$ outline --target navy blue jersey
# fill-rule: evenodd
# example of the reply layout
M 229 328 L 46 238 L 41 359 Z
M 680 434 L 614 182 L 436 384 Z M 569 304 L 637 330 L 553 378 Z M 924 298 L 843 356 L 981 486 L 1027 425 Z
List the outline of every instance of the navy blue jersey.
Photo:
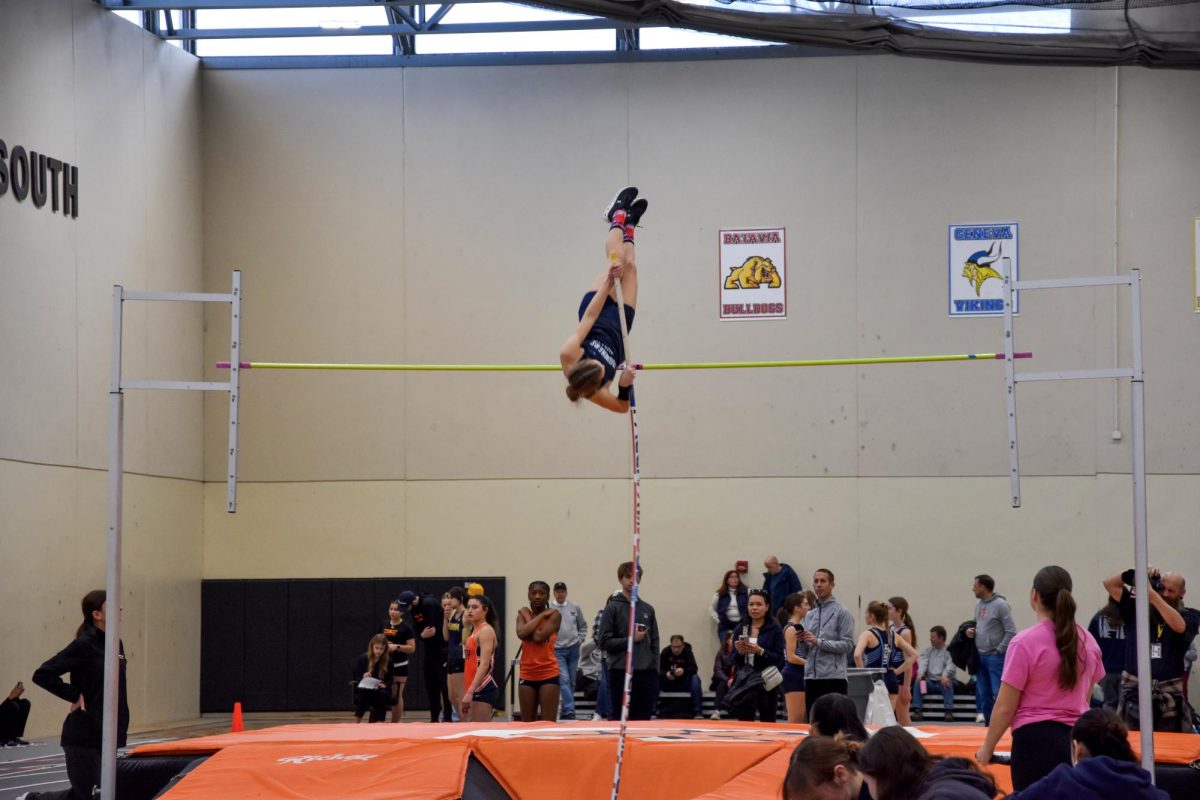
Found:
M 604 377 L 601 385 L 609 383 L 615 375 L 616 369 L 625 359 L 620 320 L 616 303 L 607 296 L 598 318 L 584 338 L 582 345 L 584 351 L 583 358 L 595 359 L 603 365 Z M 578 317 L 582 318 L 596 292 L 590 291 L 584 295 L 579 308 Z M 628 330 L 632 330 L 635 309 L 626 303 L 625 313 Z

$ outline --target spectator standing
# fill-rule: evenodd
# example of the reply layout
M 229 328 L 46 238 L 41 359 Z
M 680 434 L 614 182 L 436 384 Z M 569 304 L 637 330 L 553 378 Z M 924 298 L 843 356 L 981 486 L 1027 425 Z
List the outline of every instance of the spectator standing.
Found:
M 446 641 L 442 633 L 444 613 L 440 601 L 432 594 L 420 595 L 408 591 L 401 593 L 400 600 L 409 602 L 411 624 L 421 644 L 422 656 L 422 668 L 426 695 L 428 700 L 431 722 L 451 721 L 446 671 Z
M 564 581 L 554 583 L 553 591 L 554 599 L 549 605 L 561 615 L 561 622 L 555 647 L 555 653 L 559 666 L 561 703 L 559 718 L 565 720 L 575 720 L 574 696 L 576 675 L 580 664 L 581 646 L 588 633 L 588 625 L 581 608 L 573 602 L 568 600 L 568 588 Z
M 1058 800 L 1065 797 L 1074 800 L 1169 800 L 1170 794 L 1153 786 L 1149 773 L 1140 767 L 1128 741 L 1128 729 L 1116 714 L 1105 709 L 1092 709 L 1081 715 L 1072 728 L 1072 765 L 1059 765 L 1051 773 L 1022 791 L 1009 795 L 1007 800 Z
M 713 711 L 710 718 L 718 721 L 721 717 L 721 709 L 730 684 L 735 666 L 734 662 L 733 631 L 729 631 L 726 635 L 714 658 L 713 670 L 710 683 L 710 688 L 715 694 Z
M 24 746 L 29 744 L 23 737 L 26 724 L 31 708 L 31 702 L 27 699 L 22 698 L 25 688 L 23 682 L 18 681 L 5 699 L 0 705 L 0 745 L 6 746 Z
M 460 714 L 463 719 L 475 722 L 491 721 L 500 691 L 494 675 L 495 656 L 498 638 L 495 628 L 497 617 L 492 603 L 486 595 L 469 595 L 464 617 L 473 630 L 467 641 L 464 674 L 464 693 L 460 708 Z
M 994 579 L 985 573 L 975 577 L 972 590 L 977 602 L 974 616 L 975 626 L 967 629 L 967 636 L 974 639 L 979 659 L 979 667 L 976 676 L 976 708 L 983 716 L 984 725 L 990 724 L 992 711 L 998 695 L 1004 666 L 1005 653 L 1016 632 L 1015 624 L 1012 618 L 1011 609 L 1005 597 L 996 593 Z
M 735 666 L 738 672 L 749 669 L 760 674 L 770 666 L 777 670 L 784 665 L 784 639 L 782 629 L 769 613 L 770 609 L 768 595 L 764 590 L 752 590 L 749 594 L 747 609 L 749 618 L 734 631 Z M 753 721 L 756 715 L 761 722 L 776 722 L 780 690 L 778 685 L 769 689 L 763 684 L 752 698 L 738 704 L 737 720 Z
M 559 667 L 555 652 L 555 645 L 561 620 L 560 612 L 549 607 L 550 587 L 545 581 L 532 581 L 528 588 L 529 607 L 520 608 L 516 621 L 516 634 L 522 642 L 518 695 L 522 722 L 555 721 L 559 707 Z
M 686 642 L 682 635 L 677 634 L 670 636 L 670 645 L 661 651 L 659 661 L 659 691 L 664 692 L 687 692 L 691 695 L 693 718 L 703 719 L 703 698 L 701 682 L 698 676 L 698 666 L 694 656 L 692 646 Z
M 783 680 L 781 688 L 784 694 L 787 716 L 789 724 L 800 724 L 804 722 L 805 714 L 805 678 L 804 669 L 805 659 L 799 652 L 800 638 L 804 630 L 803 619 L 815 604 L 816 598 L 812 592 L 797 592 L 787 596 L 784 601 L 785 624 L 783 625 L 785 666 L 781 669 Z
M 410 625 L 403 619 L 401 602 L 398 598 L 389 604 L 388 617 L 380 626 L 377 632 L 385 637 L 390 662 L 389 677 L 390 686 L 391 722 L 397 723 L 401 720 L 404 709 L 404 688 L 407 681 L 409 665 L 409 657 L 416 649 L 415 635 Z M 363 713 L 358 713 L 360 722 Z
M 27 800 L 91 800 L 94 788 L 100 784 L 104 689 L 104 660 L 106 613 L 106 591 L 97 589 L 84 596 L 81 602 L 83 620 L 73 641 L 35 671 L 33 678 L 35 684 L 72 705 L 62 727 L 61 740 L 70 788 L 62 791 L 27 793 Z M 117 718 L 117 747 L 125 747 L 130 716 L 127 701 L 126 661 L 123 643 L 119 643 L 118 707 Z M 70 682 L 64 682 L 60 676 L 70 673 Z
M 1107 603 L 1094 614 L 1088 626 L 1088 631 L 1096 640 L 1101 650 L 1106 675 L 1100 684 L 1103 696 L 1102 707 L 1111 711 L 1116 711 L 1119 705 L 1121 683 L 1125 660 L 1125 629 L 1118 601 L 1109 596 Z
M 763 589 L 767 594 L 771 609 L 777 613 L 782 610 L 784 601 L 788 595 L 802 590 L 802 585 L 798 576 L 791 566 L 785 563 L 780 563 L 777 557 L 769 554 L 764 560 Z
M 888 611 L 886 605 L 878 601 L 870 601 L 863 615 L 869 628 L 858 637 L 853 657 L 856 666 L 883 670 L 883 682 L 887 689 L 893 710 L 895 710 L 902 681 L 908 680 L 912 664 L 917 660 L 917 653 L 907 641 L 895 633 L 894 629 L 885 628 Z M 894 667 L 893 653 L 900 652 L 900 663 Z
M 448 693 L 453 719 L 459 720 L 458 709 L 460 709 L 464 688 L 465 650 L 464 639 L 466 590 L 460 586 L 452 586 L 443 597 L 444 616 L 443 621 L 443 635 L 447 644 L 447 655 L 446 664 Z
M 919 652 L 917 674 L 917 684 L 913 694 L 913 706 L 918 720 L 923 718 L 923 693 L 936 694 L 942 696 L 945 722 L 953 722 L 956 668 L 946 647 L 947 632 L 943 626 L 938 625 L 930 629 L 930 645 Z
M 621 586 L 620 592 L 611 596 L 602 614 L 600 629 L 600 644 L 608 660 L 609 691 L 611 702 L 610 719 L 620 719 L 624 696 L 626 652 L 631 635 L 634 643 L 628 718 L 632 720 L 649 720 L 653 715 L 657 690 L 657 665 L 659 650 L 659 631 L 654 608 L 639 595 L 636 610 L 635 630 L 629 631 L 629 620 L 633 581 L 633 562 L 625 562 L 618 566 L 617 576 Z M 639 589 L 643 569 L 638 567 Z
M 1152 566 L 1148 586 L 1153 726 L 1156 731 L 1191 732 L 1191 714 L 1184 697 L 1185 656 L 1200 627 L 1200 611 L 1184 606 L 1186 586 L 1183 576 L 1174 572 L 1161 574 Z M 1137 642 L 1134 598 L 1131 589 L 1134 579 L 1133 569 L 1105 579 L 1104 587 L 1120 607 L 1126 634 L 1124 673 L 1122 679 L 1120 713 L 1127 725 L 1134 730 L 1139 729 Z
M 357 681 L 354 692 L 354 713 L 356 722 L 361 723 L 369 710 L 369 723 L 381 723 L 385 721 L 387 708 L 393 682 L 391 672 L 391 658 L 389 652 L 389 639 L 385 633 L 378 633 L 369 640 L 366 652 L 356 658 L 351 668 L 353 680 Z M 399 721 L 393 717 L 393 722 Z
M 710 615 L 716 624 L 718 642 L 723 641 L 725 634 L 734 630 L 747 616 L 746 605 L 748 597 L 748 591 L 737 570 L 728 570 L 724 575 L 721 585 L 714 594 L 709 609 Z
M 805 616 L 805 630 L 801 636 L 802 656 L 806 659 L 805 670 L 806 701 L 813 704 L 822 695 L 832 693 L 848 694 L 847 667 L 846 657 L 854 647 L 854 621 L 852 613 L 834 598 L 835 579 L 832 571 L 822 568 L 814 572 L 812 588 L 817 600 L 816 606 Z
M 593 720 L 607 719 L 611 710 L 611 701 L 608 683 L 608 665 L 604 650 L 600 645 L 600 626 L 606 605 L 596 613 L 592 627 L 592 641 L 594 648 L 594 654 L 593 659 L 598 662 L 599 669 L 598 673 L 595 709 L 593 715 Z M 620 593 L 618 589 L 612 596 Z
M 1058 765 L 1071 763 L 1071 727 L 1083 712 L 1088 711 L 1091 687 L 1105 677 L 1101 653 L 1093 637 L 1075 622 L 1076 605 L 1071 593 L 1072 583 L 1069 573 L 1059 566 L 1046 566 L 1035 575 L 1029 602 L 1039 622 L 1012 638 L 1002 678 L 1001 689 L 985 739 L 977 754 L 978 763 L 985 765 L 990 762 L 995 745 L 1011 724 L 1012 730 L 1011 766 L 1014 790 L 1021 790 L 1048 774 Z
M 898 675 L 899 683 L 895 706 L 896 719 L 900 725 L 912 725 L 909 709 L 912 701 L 912 684 L 915 678 L 915 669 L 917 662 L 916 652 L 917 644 L 914 624 L 909 612 L 908 600 L 900 596 L 893 596 L 887 602 L 887 608 L 890 632 L 893 637 L 905 640 L 914 649 L 914 656 L 910 666 L 910 671 Z M 894 669 L 901 666 L 904 661 L 902 648 L 892 646 L 888 667 Z

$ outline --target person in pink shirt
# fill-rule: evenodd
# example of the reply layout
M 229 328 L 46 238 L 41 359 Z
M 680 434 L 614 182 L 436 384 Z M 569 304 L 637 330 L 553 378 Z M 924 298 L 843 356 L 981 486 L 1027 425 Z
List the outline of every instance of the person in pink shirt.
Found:
M 1000 690 L 984 742 L 975 756 L 983 766 L 991 761 L 996 744 L 1011 724 L 1012 730 L 1011 770 L 1014 790 L 1020 791 L 1049 773 L 1059 764 L 1071 764 L 1071 727 L 1088 708 L 1092 687 L 1105 675 L 1100 648 L 1093 636 L 1075 622 L 1076 604 L 1071 594 L 1072 582 L 1070 574 L 1060 566 L 1046 566 L 1036 574 L 1030 594 L 1030 603 L 1037 616 L 1037 624 L 1016 634 L 1007 650 Z

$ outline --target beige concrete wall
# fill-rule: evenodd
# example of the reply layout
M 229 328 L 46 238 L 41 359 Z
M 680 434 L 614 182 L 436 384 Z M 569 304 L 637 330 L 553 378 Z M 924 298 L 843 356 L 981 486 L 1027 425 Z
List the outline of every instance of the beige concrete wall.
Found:
M 30 736 L 56 734 L 67 707 L 30 683 L 33 669 L 69 641 L 80 618 L 78 602 L 85 592 L 104 585 L 108 390 L 113 283 L 134 290 L 201 290 L 200 85 L 197 60 L 84 0 L 18 0 L 0 4 L 0 138 L 70 162 L 79 168 L 79 217 L 73 220 L 5 194 L 0 200 L 0 368 L 0 538 L 4 543 L 5 571 L 0 593 L 8 613 L 0 623 L 7 646 L 0 653 L 1 680 L 25 679 L 34 705 Z M 130 664 L 130 700 L 136 724 L 191 717 L 198 706 L 199 589 L 201 549 L 202 400 L 197 394 L 129 392 L 126 401 L 126 537 L 123 599 Z M 202 374 L 202 311 L 193 305 L 130 305 L 124 313 L 126 378 L 192 379 Z
M 633 341 L 636 357 L 647 362 L 887 355 L 1002 350 L 1001 321 L 946 319 L 946 225 L 959 222 L 1020 221 L 1023 277 L 1086 276 L 1141 266 L 1144 276 L 1153 549 L 1161 561 L 1195 571 L 1190 517 L 1200 456 L 1189 404 L 1200 384 L 1191 349 L 1199 319 L 1190 312 L 1190 218 L 1200 212 L 1192 187 L 1200 178 L 1200 77 L 1185 72 L 1009 67 L 878 57 L 486 69 L 206 72 L 206 285 L 221 288 L 236 265 L 246 282 L 246 359 L 550 364 L 572 324 L 577 301 L 602 261 L 597 210 L 616 186 L 633 181 L 653 203 L 639 238 L 641 297 Z M 997 364 L 644 375 L 639 378 L 647 593 L 665 622 L 711 651 L 704 605 L 726 564 L 776 552 L 806 575 L 822 563 L 836 570 L 843 600 L 906 594 L 921 627 L 967 617 L 971 575 L 991 571 L 1029 623 L 1024 590 L 1037 567 L 1057 560 L 1076 574 L 1083 609 L 1101 604 L 1100 578 L 1130 561 L 1128 392 L 1110 382 L 1022 385 L 1019 397 L 1026 507 L 1009 509 L 1003 379 Z M 589 611 L 607 594 L 629 546 L 626 424 L 615 416 L 564 403 L 557 374 L 445 375 L 261 373 L 244 374 L 240 515 L 222 513 L 223 486 L 206 489 L 206 577 L 505 573 L 516 605 L 528 580 L 564 578 Z M 1026 295 L 1016 342 L 1038 354 L 1033 369 L 1104 367 L 1127 362 L 1128 304 L 1109 289 Z M 716 312 L 716 231 L 749 224 L 788 226 L 789 320 L 720 324 Z M 209 401 L 206 479 L 223 476 L 223 405 Z M 219 358 L 227 319 L 210 316 L 208 354 Z
M 908 598 L 922 641 L 931 625 L 955 626 L 972 614 L 971 578 L 981 572 L 992 574 L 1012 603 L 1019 626 L 1033 624 L 1027 593 L 1034 573 L 1044 564 L 1059 563 L 1074 575 L 1081 618 L 1103 605 L 1102 579 L 1132 563 L 1130 479 L 1127 475 L 1026 478 L 1023 508 L 1008 508 L 1006 478 L 890 478 L 650 479 L 642 482 L 644 597 L 656 606 L 664 635 L 679 632 L 695 644 L 702 664 L 711 663 L 715 636 L 705 608 L 724 570 L 740 559 L 751 562 L 750 585 L 761 585 L 762 557 L 772 553 L 795 566 L 806 586 L 815 568 L 828 567 L 837 574 L 837 596 L 852 609 L 897 594 Z M 508 607 L 523 606 L 529 580 L 567 581 L 572 598 L 591 616 L 616 586 L 615 566 L 629 557 L 629 482 L 608 480 L 425 481 L 241 484 L 239 513 L 225 513 L 223 485 L 207 484 L 205 499 L 205 576 L 211 578 L 358 577 L 402 575 L 472 574 L 508 576 Z M 1151 545 L 1164 567 L 1200 575 L 1192 522 L 1200 511 L 1200 484 L 1194 476 L 1155 476 L 1149 486 Z

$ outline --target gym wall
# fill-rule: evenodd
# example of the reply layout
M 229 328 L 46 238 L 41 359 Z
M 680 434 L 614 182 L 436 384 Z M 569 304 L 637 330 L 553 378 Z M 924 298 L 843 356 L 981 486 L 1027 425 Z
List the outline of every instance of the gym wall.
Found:
M 70 642 L 81 619 L 80 600 L 87 591 L 105 586 L 109 376 L 112 343 L 112 289 L 201 291 L 201 84 L 196 60 L 85 0 L 11 0 L 0 5 L 0 140 L 65 161 L 78 168 L 78 217 L 52 211 L 52 194 L 43 207 L 15 200 L 12 188 L 0 198 L 0 536 L 4 572 L 0 585 L 0 678 L 4 692 L 21 679 L 33 704 L 27 732 L 30 738 L 58 734 L 68 705 L 31 684 L 34 669 Z M 129 659 L 128 690 L 134 725 L 193 717 L 198 706 L 200 593 L 202 566 L 202 400 L 196 393 L 128 392 L 125 409 L 124 583 L 118 606 L 124 607 L 122 635 Z M 129 303 L 125 312 L 124 375 L 132 379 L 195 379 L 202 375 L 203 316 L 196 304 Z
M 1200 387 L 1191 348 L 1199 319 L 1191 312 L 1191 226 L 1200 171 L 1200 76 L 1186 72 L 988 66 L 885 57 L 470 69 L 205 71 L 205 287 L 218 291 L 237 267 L 245 278 L 244 355 L 247 360 L 553 364 L 582 294 L 603 265 L 601 208 L 616 188 L 633 181 L 652 202 L 637 244 L 641 286 L 632 349 L 645 362 L 891 355 L 1003 350 L 1002 320 L 946 318 L 947 224 L 1019 221 L 1023 278 L 1084 276 L 1143 268 L 1151 547 L 1158 562 L 1195 575 L 1200 453 L 1188 403 Z M 638 384 L 642 454 L 645 597 L 657 606 L 663 634 L 685 633 L 707 670 L 714 639 L 705 607 L 727 566 L 747 558 L 757 585 L 762 557 L 774 552 L 808 578 L 821 565 L 837 572 L 837 595 L 852 608 L 897 593 L 909 598 L 922 643 L 931 624 L 955 625 L 972 614 L 971 576 L 989 571 L 1029 625 L 1028 586 L 1036 569 L 1056 561 L 1073 571 L 1082 615 L 1103 604 L 1102 578 L 1133 561 L 1127 388 L 1109 381 L 1022 385 L 1019 392 L 1024 508 L 1010 509 L 1003 373 L 1000 364 L 933 365 L 640 374 Z M 304 373 L 243 373 L 240 512 L 223 512 L 224 403 L 210 397 L 206 410 L 205 577 L 353 576 L 379 551 L 391 572 L 507 574 L 514 609 L 529 579 L 565 580 L 589 615 L 601 606 L 629 549 L 628 423 L 620 416 L 565 401 L 562 377 L 551 373 L 482 374 Z M 1038 356 L 1022 369 L 1101 368 L 1128 362 L 1128 296 L 1089 290 L 1025 293 L 1016 342 Z M 786 225 L 790 307 L 787 321 L 719 322 L 717 240 L 720 227 Z M 211 309 L 206 343 L 210 360 L 227 348 L 227 313 Z

